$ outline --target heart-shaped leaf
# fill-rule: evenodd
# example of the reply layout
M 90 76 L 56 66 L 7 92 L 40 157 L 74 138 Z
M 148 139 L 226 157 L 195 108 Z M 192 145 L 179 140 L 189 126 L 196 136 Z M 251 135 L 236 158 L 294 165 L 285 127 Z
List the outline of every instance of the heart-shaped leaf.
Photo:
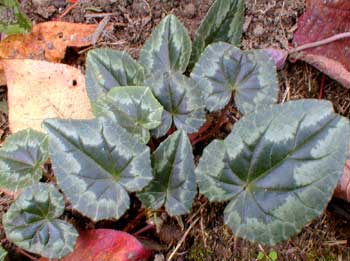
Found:
M 7 255 L 7 251 L 2 247 L 0 245 L 0 261 L 4 261 Z
M 278 88 L 276 69 L 275 63 L 265 52 L 260 50 L 252 51 L 243 51 L 229 44 L 220 42 L 208 46 L 200 58 L 193 71 L 191 77 L 198 82 L 199 86 L 205 96 L 207 109 L 211 111 L 219 110 L 225 107 L 229 102 L 234 91 L 235 93 L 235 101 L 238 108 L 243 114 L 252 111 L 259 106 L 272 104 L 277 102 Z
M 79 235 L 75 249 L 73 253 L 65 257 L 60 261 L 77 261 L 81 260 L 88 261 L 131 261 L 148 260 L 151 252 L 143 247 L 143 245 L 134 237 L 127 233 L 110 229 L 93 229 L 95 230 L 82 231 Z
M 163 142 L 162 142 L 153 155 L 152 160 L 154 179 L 142 192 L 138 193 L 138 196 L 144 205 L 148 208 L 157 209 L 165 205 L 166 211 L 172 216 L 177 216 L 189 213 L 192 206 L 192 202 L 197 192 L 196 187 L 193 156 L 191 144 L 187 135 L 184 131 L 176 131 Z
M 88 95 L 91 101 L 96 101 L 98 97 L 107 92 L 113 87 L 122 86 L 132 86 L 143 85 L 144 77 L 144 68 L 132 58 L 128 53 L 117 51 L 110 49 L 97 49 L 89 52 L 87 56 L 86 65 L 86 86 Z
M 180 21 L 174 15 L 169 15 L 162 20 L 152 33 L 141 50 L 140 57 L 140 61 L 148 75 L 157 71 L 164 72 L 176 71 L 183 72 L 186 70 L 191 54 L 192 46 L 191 40 L 186 29 Z
M 49 148 L 55 175 L 61 188 L 74 208 L 95 221 L 113 218 L 117 219 L 125 213 L 130 204 L 130 199 L 127 191 L 133 192 L 142 190 L 152 179 L 152 174 L 149 148 L 142 144 L 124 129 L 110 120 L 102 118 L 91 120 L 66 120 L 52 119 L 44 121 L 44 126 L 47 130 L 50 139 Z
M 46 135 L 37 131 L 30 129 L 26 129 L 9 136 L 5 141 L 2 148 L 0 150 L 0 187 L 8 189 L 15 192 L 26 187 L 36 183 L 42 178 L 42 170 L 41 168 L 48 158 L 48 140 Z
M 78 234 L 73 226 L 58 218 L 63 214 L 65 205 L 63 196 L 59 192 L 52 184 L 48 184 L 38 183 L 26 189 L 10 207 L 8 211 L 3 217 L 3 223 L 7 238 L 18 246 L 26 250 L 43 256 L 49 258 L 60 258 L 73 251 Z
M 193 49 L 190 64 L 190 68 L 192 68 L 206 47 L 210 44 L 221 41 L 230 43 L 236 46 L 240 46 L 243 29 L 244 15 L 245 6 L 243 0 L 216 0 L 212 5 L 197 31 L 193 45 Z
M 287 239 L 298 232 L 308 223 L 322 213 L 331 197 L 340 176 L 343 172 L 346 157 L 347 137 L 349 130 L 349 122 L 346 118 L 336 115 L 330 102 L 311 100 L 298 100 L 279 105 L 269 106 L 247 115 L 235 125 L 231 134 L 223 141 L 216 141 L 210 144 L 205 150 L 196 171 L 200 192 L 208 197 L 210 201 L 230 201 L 224 212 L 225 220 L 235 235 L 246 239 L 264 244 L 273 245 Z
M 164 109 L 162 117 L 162 124 L 156 129 L 152 131 L 153 136 L 158 137 L 164 136 L 172 125 L 174 123 L 177 129 L 181 129 L 189 133 L 194 133 L 206 122 L 206 114 L 204 108 L 205 107 L 200 89 L 195 81 L 179 73 L 157 73 L 146 80 L 146 85 L 151 87 L 154 95 L 158 100 Z
M 146 87 L 131 86 L 133 87 L 117 87 L 110 90 L 107 95 L 101 96 L 96 103 L 93 103 L 93 110 L 95 115 L 98 116 L 109 117 L 115 121 L 129 132 L 137 137 L 145 144 L 149 141 L 150 137 L 149 130 L 156 128 L 161 124 L 163 110 L 162 106 L 153 95 L 151 89 Z

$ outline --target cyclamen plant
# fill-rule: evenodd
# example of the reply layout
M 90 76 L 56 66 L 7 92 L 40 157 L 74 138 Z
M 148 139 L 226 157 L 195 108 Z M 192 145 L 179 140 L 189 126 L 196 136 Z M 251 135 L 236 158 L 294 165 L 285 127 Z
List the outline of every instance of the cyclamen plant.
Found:
M 228 202 L 224 215 L 225 222 L 236 236 L 268 245 L 274 245 L 297 233 L 324 210 L 342 173 L 346 157 L 347 137 L 340 136 L 349 133 L 349 120 L 334 113 L 331 103 L 317 100 L 301 100 L 277 104 L 278 88 L 275 65 L 266 53 L 260 50 L 242 51 L 237 47 L 242 31 L 244 1 L 217 0 L 213 5 L 198 31 L 193 47 L 186 29 L 175 16 L 171 15 L 164 18 L 142 48 L 139 63 L 125 52 L 103 49 L 91 50 L 87 57 L 86 82 L 88 93 L 96 119 L 89 120 L 49 119 L 43 123 L 46 134 L 31 130 L 15 133 L 7 139 L 0 151 L 0 187 L 22 192 L 3 217 L 3 223 L 8 239 L 25 250 L 50 258 L 60 258 L 73 251 L 78 233 L 72 225 L 60 219 L 65 207 L 63 196 L 53 184 L 40 183 L 46 161 L 50 157 L 57 184 L 73 208 L 94 221 L 120 218 L 130 206 L 130 192 L 135 192 L 145 208 L 158 209 L 164 206 L 169 216 L 179 216 L 190 212 L 197 189 L 212 202 Z M 206 147 L 197 167 L 194 163 L 193 149 L 188 135 L 197 132 L 206 121 L 207 113 L 223 109 L 232 99 L 244 117 L 234 125 L 231 135 L 224 140 L 215 140 Z M 153 141 L 161 144 L 156 148 L 147 146 Z

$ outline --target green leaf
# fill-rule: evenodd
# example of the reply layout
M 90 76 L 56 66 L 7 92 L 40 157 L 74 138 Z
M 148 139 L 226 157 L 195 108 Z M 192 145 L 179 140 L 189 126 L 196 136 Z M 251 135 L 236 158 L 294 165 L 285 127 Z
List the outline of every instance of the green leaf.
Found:
M 93 103 L 93 110 L 96 117 L 102 116 L 110 118 L 115 121 L 129 132 L 139 138 L 142 143 L 146 144 L 150 138 L 149 130 L 157 128 L 161 123 L 163 108 L 161 105 L 153 95 L 149 87 L 142 87 L 134 86 L 132 87 L 120 87 L 112 88 L 108 93 L 108 94 L 99 98 L 96 103 Z
M 46 135 L 37 131 L 30 129 L 26 129 L 9 136 L 5 141 L 2 148 L 0 150 L 0 187 L 8 189 L 15 192 L 26 187 L 36 183 L 42 178 L 42 170 L 41 168 L 48 158 L 48 140 Z
M 142 192 L 138 193 L 138 197 L 147 208 L 158 209 L 165 205 L 165 208 L 169 215 L 174 216 L 182 215 L 190 212 L 192 205 L 193 199 L 197 193 L 195 177 L 192 147 L 187 135 L 184 131 L 176 131 L 163 142 L 160 145 L 153 155 L 152 160 L 152 164 L 154 172 L 154 179 Z
M 269 256 L 269 258 L 273 261 L 277 260 L 278 256 L 277 252 L 275 251 L 270 251 Z
M 207 109 L 211 111 L 219 110 L 225 107 L 231 99 L 233 91 L 235 94 L 235 101 L 238 108 L 242 113 L 247 113 L 256 109 L 257 107 L 272 104 L 277 102 L 278 90 L 278 86 L 276 69 L 274 61 L 263 52 L 259 50 L 253 51 L 243 51 L 229 44 L 220 42 L 209 45 L 200 58 L 193 71 L 191 77 L 196 80 L 205 96 Z
M 54 172 L 59 185 L 74 208 L 95 221 L 121 217 L 129 207 L 130 203 L 128 192 L 141 191 L 152 179 L 152 174 L 149 148 L 142 144 L 124 129 L 110 120 L 102 118 L 91 120 L 66 120 L 52 119 L 44 121 L 44 126 L 47 130 L 50 139 L 49 148 Z
M 162 117 L 162 123 L 159 128 L 152 131 L 153 136 L 158 137 L 164 136 L 173 124 L 179 129 L 181 129 L 189 133 L 194 133 L 206 122 L 206 114 L 204 108 L 204 104 L 201 92 L 195 81 L 179 73 L 158 73 L 146 80 L 146 85 L 151 87 L 154 95 L 158 100 L 164 109 Z
M 144 79 L 144 71 L 142 66 L 138 63 L 126 52 L 121 52 L 110 49 L 96 49 L 88 52 L 86 63 L 86 86 L 88 95 L 91 101 L 96 101 L 98 97 L 105 93 L 107 93 L 111 88 L 119 86 L 134 86 L 143 85 Z
M 73 251 L 78 234 L 74 227 L 66 222 L 58 219 L 63 214 L 65 205 L 63 196 L 59 192 L 52 184 L 47 184 L 39 183 L 27 188 L 10 207 L 8 211 L 3 217 L 3 223 L 7 238 L 18 246 L 30 252 L 41 255 L 47 258 L 60 258 Z
M 230 227 L 236 236 L 268 245 L 273 245 L 287 239 L 298 232 L 307 224 L 322 213 L 330 199 L 340 176 L 342 175 L 346 158 L 346 149 L 348 141 L 349 121 L 333 112 L 332 104 L 328 102 L 309 99 L 289 102 L 281 105 L 270 106 L 245 116 L 235 125 L 231 134 L 223 141 L 216 141 L 210 144 L 205 150 L 196 171 L 200 192 L 208 197 L 210 201 L 230 201 L 224 212 L 225 223 Z
M 191 69 L 197 61 L 201 54 L 208 45 L 220 41 L 230 43 L 236 46 L 240 46 L 243 29 L 244 15 L 245 4 L 244 6 L 244 0 L 216 0 L 212 5 L 196 33 L 193 48 L 190 65 Z
M 265 254 L 261 251 L 259 251 L 257 258 L 257 260 L 263 260 L 265 258 Z
M 2 247 L 0 245 L 0 261 L 4 261 L 7 255 L 7 251 Z
M 21 12 L 19 8 L 19 5 L 17 0 L 0 0 L 0 32 L 2 32 L 9 35 L 14 34 L 27 33 L 31 31 L 32 26 L 30 20 L 23 14 Z
M 186 28 L 182 24 L 174 15 L 167 15 L 155 29 L 149 37 L 141 50 L 140 57 L 140 62 L 144 67 L 148 75 L 158 71 L 161 72 L 169 72 L 174 71 L 183 72 L 186 70 L 191 54 L 192 44 Z

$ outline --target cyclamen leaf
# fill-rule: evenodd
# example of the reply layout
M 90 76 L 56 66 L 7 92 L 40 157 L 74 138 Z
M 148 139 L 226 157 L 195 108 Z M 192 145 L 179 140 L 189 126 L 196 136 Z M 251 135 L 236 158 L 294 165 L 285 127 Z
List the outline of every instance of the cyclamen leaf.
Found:
M 143 85 L 144 79 L 144 68 L 132 58 L 128 53 L 107 49 L 97 49 L 89 52 L 87 56 L 86 65 L 86 86 L 88 95 L 91 101 L 95 101 L 103 94 L 108 92 L 111 88 L 119 86 L 134 86 Z
M 196 187 L 192 147 L 187 135 L 184 131 L 177 131 L 160 144 L 160 145 L 153 155 L 152 160 L 152 164 L 154 171 L 154 180 L 141 192 L 137 194 L 139 198 L 147 208 L 158 209 L 164 205 L 169 215 L 174 216 L 182 215 L 190 212 L 193 200 L 197 192 Z
M 244 114 L 254 110 L 258 107 L 275 103 L 277 102 L 278 88 L 276 69 L 275 63 L 265 52 L 260 50 L 250 51 L 243 51 L 229 44 L 221 43 L 215 43 L 206 48 L 192 72 L 191 77 L 198 82 L 199 87 L 201 88 L 206 100 L 206 106 L 208 110 L 213 111 L 219 110 L 225 107 L 230 101 L 233 92 L 235 92 L 235 101 L 238 108 Z
M 73 251 L 78 234 L 74 227 L 70 224 L 58 219 L 63 214 L 65 205 L 63 196 L 59 192 L 52 184 L 47 184 L 39 183 L 27 188 L 10 207 L 8 211 L 3 217 L 3 223 L 7 238 L 18 246 L 26 250 L 43 256 L 49 258 L 60 258 Z
M 0 245 L 0 261 L 4 261 L 7 255 L 7 251 L 2 247 Z
M 21 189 L 39 182 L 42 176 L 41 166 L 48 160 L 48 140 L 46 135 L 37 131 L 30 129 L 25 129 L 27 130 L 20 131 L 8 137 L 5 141 L 2 148 L 0 150 L 0 187 L 16 192 Z
M 204 104 L 201 92 L 195 81 L 179 73 L 157 73 L 145 81 L 146 85 L 151 87 L 154 95 L 164 108 L 162 119 L 162 124 L 156 129 L 152 131 L 153 136 L 158 138 L 164 136 L 170 128 L 173 122 L 177 129 L 185 130 L 188 133 L 194 133 L 206 122 L 206 114 L 204 108 Z
M 128 192 L 141 191 L 152 179 L 152 174 L 149 148 L 142 144 L 124 129 L 110 120 L 102 118 L 91 120 L 66 120 L 52 119 L 44 121 L 44 126 L 47 130 L 50 139 L 49 148 L 55 175 L 59 185 L 74 208 L 95 221 L 121 217 L 129 207 L 130 203 Z
M 113 88 L 105 95 L 99 98 L 96 103 L 93 103 L 93 111 L 96 116 L 101 116 L 108 117 L 115 121 L 129 132 L 139 138 L 142 143 L 146 144 L 150 138 L 149 130 L 156 128 L 161 124 L 163 110 L 162 106 L 153 95 L 149 87 L 142 87 L 134 86 L 132 87 L 119 87 Z
M 162 20 L 152 33 L 141 50 L 140 57 L 140 62 L 144 67 L 148 75 L 158 71 L 163 72 L 177 71 L 182 73 L 186 70 L 191 54 L 192 44 L 186 28 L 183 25 L 175 16 L 169 15 Z
M 243 29 L 245 7 L 244 0 L 216 0 L 212 5 L 196 33 L 190 64 L 190 68 L 192 68 L 206 47 L 210 44 L 221 41 L 230 43 L 236 46 L 240 46 Z
M 205 150 L 196 171 L 200 192 L 208 197 L 210 201 L 230 201 L 224 212 L 225 223 L 230 227 L 236 236 L 268 245 L 274 245 L 297 233 L 308 223 L 321 214 L 332 196 L 335 187 L 340 176 L 343 172 L 346 156 L 347 138 L 343 138 L 349 131 L 349 122 L 346 118 L 336 115 L 330 102 L 311 100 L 298 100 L 279 105 L 269 106 L 256 112 L 247 115 L 235 125 L 231 134 L 223 141 L 216 141 L 210 144 Z

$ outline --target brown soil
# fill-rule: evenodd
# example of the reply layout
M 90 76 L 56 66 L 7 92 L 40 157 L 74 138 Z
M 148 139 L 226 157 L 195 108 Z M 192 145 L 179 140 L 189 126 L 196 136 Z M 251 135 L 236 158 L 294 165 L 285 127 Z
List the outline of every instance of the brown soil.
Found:
M 310 224 L 298 235 L 283 244 L 270 248 L 248 242 L 234 237 L 229 230 L 223 223 L 223 210 L 226 204 L 210 204 L 204 197 L 200 197 L 195 201 L 192 213 L 178 220 L 167 217 L 164 213 L 160 216 L 166 221 L 159 234 L 152 231 L 142 234 L 146 243 L 156 249 L 155 260 L 165 260 L 171 253 L 183 235 L 185 230 L 195 221 L 197 222 L 178 251 L 175 260 L 255 260 L 260 251 L 268 254 L 271 249 L 278 253 L 278 260 L 350 260 L 350 227 L 348 223 L 350 215 L 346 210 L 349 206 L 345 203 L 340 201 L 331 201 L 329 208 L 321 217 Z M 214 0 L 176 0 L 170 1 L 148 0 L 121 0 L 117 1 L 105 0 L 83 1 L 61 20 L 70 22 L 99 23 L 102 19 L 100 14 L 113 13 L 109 25 L 113 26 L 113 33 L 104 32 L 101 39 L 95 47 L 109 47 L 120 50 L 126 50 L 137 59 L 139 50 L 153 29 L 165 15 L 172 13 L 179 17 L 187 27 L 192 36 L 211 4 Z M 246 0 L 247 7 L 244 28 L 244 35 L 241 48 L 246 49 L 271 47 L 287 49 L 292 44 L 293 34 L 297 28 L 296 23 L 298 16 L 304 12 L 304 0 L 289 1 L 263 0 Z M 299 62 L 287 64 L 283 70 L 279 72 L 280 86 L 280 103 L 291 99 L 310 98 L 324 98 L 332 101 L 336 110 L 344 116 L 350 116 L 350 92 L 305 63 Z M 94 224 L 73 211 L 68 211 L 65 216 L 81 229 L 100 227 L 106 227 L 124 230 L 129 222 L 137 218 L 140 222 L 128 228 L 128 232 L 134 232 L 146 225 L 145 221 L 150 214 L 139 217 L 139 202 L 135 199 L 133 208 L 119 222 L 101 222 Z M 63 0 L 46 0 L 41 7 L 34 4 L 38 1 L 22 0 L 22 6 L 31 20 L 37 23 L 53 19 L 63 13 L 68 4 Z M 87 50 L 83 50 L 82 55 L 77 54 L 74 50 L 70 50 L 66 56 L 65 62 L 76 66 L 84 64 L 84 56 Z M 320 95 L 320 87 L 323 80 L 324 88 Z M 7 133 L 6 127 L 2 127 L 3 132 Z M 223 131 L 232 126 L 224 126 Z M 3 232 L 0 231 L 1 238 L 4 238 Z M 6 205 L 0 212 L 6 210 Z

